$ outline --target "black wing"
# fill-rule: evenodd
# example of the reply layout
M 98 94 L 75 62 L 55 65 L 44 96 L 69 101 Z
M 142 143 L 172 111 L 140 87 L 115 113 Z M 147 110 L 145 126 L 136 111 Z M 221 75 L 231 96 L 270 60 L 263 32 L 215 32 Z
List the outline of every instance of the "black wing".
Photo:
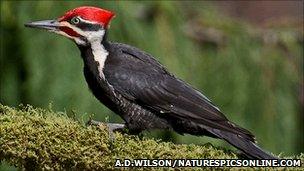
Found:
M 108 57 L 106 68 L 104 70 L 106 78 L 111 85 L 121 94 L 126 98 L 144 106 L 152 111 L 161 115 L 166 115 L 177 120 L 188 121 L 203 126 L 206 130 L 211 129 L 215 129 L 230 132 L 241 136 L 251 141 L 254 141 L 254 136 L 248 131 L 235 125 L 227 120 L 227 119 L 219 109 L 214 105 L 201 93 L 184 82 L 176 78 L 165 70 L 166 69 L 151 56 L 143 52 L 136 48 L 122 44 L 112 44 L 113 49 L 115 49 L 112 54 L 113 56 Z

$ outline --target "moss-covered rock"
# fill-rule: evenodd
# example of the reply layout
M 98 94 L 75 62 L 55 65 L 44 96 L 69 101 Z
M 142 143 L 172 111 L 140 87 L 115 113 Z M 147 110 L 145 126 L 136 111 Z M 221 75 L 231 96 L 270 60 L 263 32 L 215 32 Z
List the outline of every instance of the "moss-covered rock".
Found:
M 198 145 L 179 145 L 168 142 L 162 142 L 158 140 L 143 138 L 137 136 L 125 135 L 119 133 L 115 133 L 115 140 L 111 142 L 106 127 L 85 126 L 76 120 L 67 117 L 66 113 L 36 108 L 29 106 L 23 107 L 16 109 L 0 105 L 0 161 L 5 161 L 20 168 L 25 168 L 31 170 L 42 170 L 40 169 L 53 170 L 73 169 L 82 170 L 96 170 L 113 169 L 116 159 L 180 159 L 184 158 L 193 159 L 211 158 L 218 159 L 228 159 L 237 158 L 237 155 L 231 151 L 213 147 L 212 145 L 196 146 Z M 153 168 L 158 170 L 163 168 Z

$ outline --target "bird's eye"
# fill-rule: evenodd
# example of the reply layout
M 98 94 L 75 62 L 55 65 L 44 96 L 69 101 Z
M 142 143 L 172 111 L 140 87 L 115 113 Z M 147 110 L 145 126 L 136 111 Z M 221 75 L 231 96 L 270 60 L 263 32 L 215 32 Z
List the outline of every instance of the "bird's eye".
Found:
M 71 22 L 74 24 L 78 24 L 80 21 L 81 20 L 77 17 L 75 17 L 71 19 Z

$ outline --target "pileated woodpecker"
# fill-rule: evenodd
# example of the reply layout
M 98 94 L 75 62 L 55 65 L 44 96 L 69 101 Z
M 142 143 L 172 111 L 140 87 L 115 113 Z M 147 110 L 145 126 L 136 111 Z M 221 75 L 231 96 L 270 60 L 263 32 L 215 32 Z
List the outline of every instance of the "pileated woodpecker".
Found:
M 115 16 L 113 12 L 95 7 L 83 6 L 69 11 L 57 19 L 53 20 L 38 21 L 25 24 L 24 26 L 44 29 L 67 37 L 75 42 L 80 50 L 82 58 L 84 62 L 84 74 L 89 87 L 97 99 L 113 111 L 121 116 L 126 124 L 108 124 L 113 129 L 119 129 L 125 127 L 129 129 L 129 131 L 138 133 L 147 129 L 170 129 L 182 134 L 186 133 L 194 135 L 205 135 L 223 139 L 243 152 L 248 158 L 263 159 L 274 159 L 277 158 L 265 152 L 256 145 L 254 135 L 247 130 L 229 121 L 224 115 L 210 100 L 197 90 L 168 72 L 153 56 L 134 47 L 125 44 L 109 42 L 106 37 L 110 20 Z

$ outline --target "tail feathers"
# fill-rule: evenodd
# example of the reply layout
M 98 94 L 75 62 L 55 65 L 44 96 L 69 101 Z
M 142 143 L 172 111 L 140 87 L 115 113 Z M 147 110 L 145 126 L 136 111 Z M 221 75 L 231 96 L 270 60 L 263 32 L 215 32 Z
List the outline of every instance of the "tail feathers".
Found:
M 208 130 L 218 137 L 223 139 L 225 140 L 235 147 L 243 152 L 246 156 L 247 157 L 251 159 L 278 159 L 278 158 L 266 152 L 259 147 L 253 142 L 239 135 L 230 132 L 213 129 L 212 131 Z

